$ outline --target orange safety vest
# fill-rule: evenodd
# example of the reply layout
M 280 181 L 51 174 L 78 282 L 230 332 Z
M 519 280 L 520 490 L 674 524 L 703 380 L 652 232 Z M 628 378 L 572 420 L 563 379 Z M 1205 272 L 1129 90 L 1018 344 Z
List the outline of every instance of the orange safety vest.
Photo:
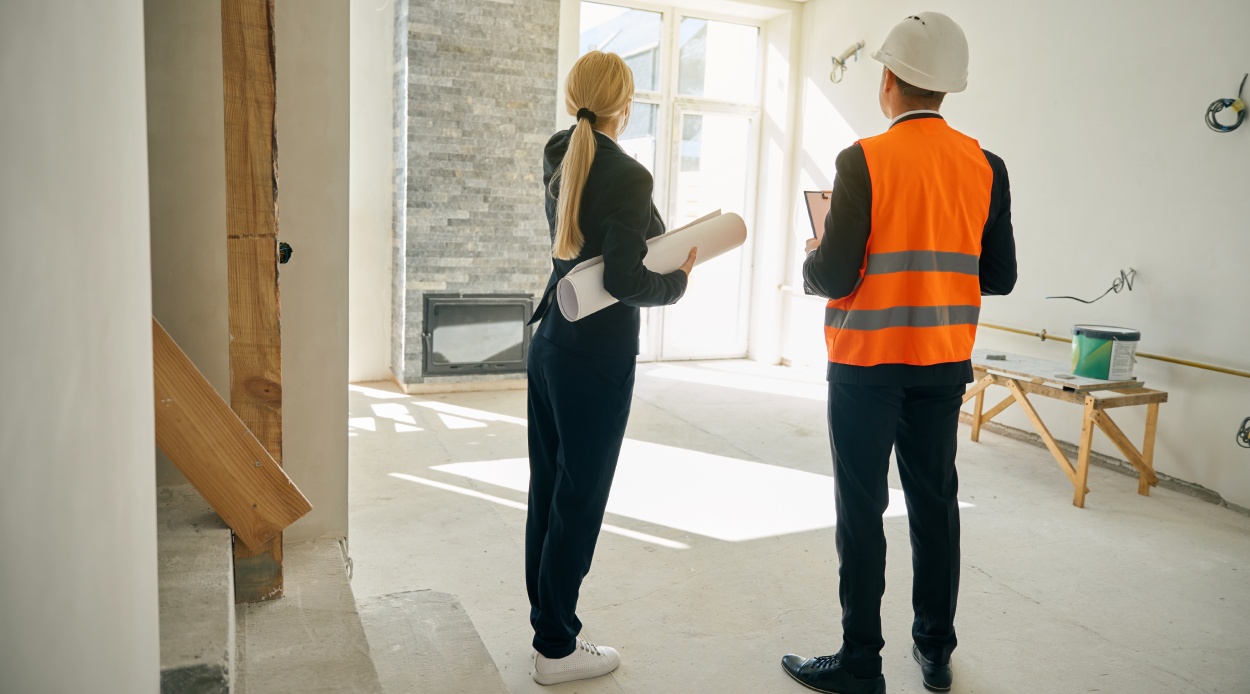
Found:
M 828 302 L 824 324 L 829 361 L 858 366 L 897 364 L 924 366 L 970 359 L 980 310 L 979 260 L 983 230 L 988 216 L 994 174 L 978 142 L 953 129 L 942 118 L 920 118 L 899 122 L 884 134 L 860 140 L 868 166 L 872 195 L 871 228 L 858 286 L 849 296 Z

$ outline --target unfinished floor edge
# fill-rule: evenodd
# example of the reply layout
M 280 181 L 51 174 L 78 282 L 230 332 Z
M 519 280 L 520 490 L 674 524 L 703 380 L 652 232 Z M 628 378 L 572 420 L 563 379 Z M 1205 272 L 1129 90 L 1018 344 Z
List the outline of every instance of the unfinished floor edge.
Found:
M 377 672 L 371 657 L 338 539 L 322 539 L 287 545 L 284 549 L 285 596 L 274 601 L 237 605 L 238 650 L 236 692 L 264 694 L 277 691 L 324 691 L 378 694 L 382 691 Z

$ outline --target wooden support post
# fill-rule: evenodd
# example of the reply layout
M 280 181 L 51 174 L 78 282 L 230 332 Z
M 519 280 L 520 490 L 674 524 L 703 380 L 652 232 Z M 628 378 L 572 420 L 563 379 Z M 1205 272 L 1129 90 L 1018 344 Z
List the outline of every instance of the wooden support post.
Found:
M 1158 420 L 1159 410 L 1159 402 L 1148 404 L 1147 416 L 1143 441 L 1142 460 L 1147 469 L 1154 475 L 1153 463 Z M 1144 476 L 1139 476 L 1139 494 L 1149 496 L 1149 488 L 1158 484 L 1157 475 L 1152 481 L 1148 481 Z
M 971 441 L 978 442 L 983 421 L 983 414 L 985 390 L 984 388 L 976 393 L 972 418 L 971 433 Z
M 227 231 L 231 389 L 230 406 L 280 465 L 282 458 L 281 404 L 281 350 L 277 272 L 277 174 L 275 116 L 275 57 L 272 0 L 221 0 L 225 123 Z M 283 591 L 281 534 L 255 550 L 235 543 L 236 602 L 253 602 L 281 597 Z
M 1088 476 L 1090 458 L 1092 451 L 1092 442 L 1095 424 L 1094 420 L 1096 400 L 1093 396 L 1087 394 L 1082 423 L 1082 432 L 1078 454 L 1077 475 L 1073 504 L 1079 508 L 1083 508 L 1085 496 L 1088 491 L 1086 484 Z

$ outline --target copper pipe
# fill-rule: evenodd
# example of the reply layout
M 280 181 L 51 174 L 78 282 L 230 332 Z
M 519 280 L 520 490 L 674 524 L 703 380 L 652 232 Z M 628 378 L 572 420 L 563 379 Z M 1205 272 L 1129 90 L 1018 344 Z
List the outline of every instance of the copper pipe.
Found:
M 1250 378 L 1250 372 L 1210 364 L 1138 351 L 1135 356 L 1206 370 L 1247 378 Z M 1044 329 L 1040 332 L 1036 332 L 994 324 L 981 322 L 979 326 L 1007 332 L 1041 338 L 1041 341 L 1050 340 L 1069 342 L 1073 340 L 1069 337 L 1047 333 Z

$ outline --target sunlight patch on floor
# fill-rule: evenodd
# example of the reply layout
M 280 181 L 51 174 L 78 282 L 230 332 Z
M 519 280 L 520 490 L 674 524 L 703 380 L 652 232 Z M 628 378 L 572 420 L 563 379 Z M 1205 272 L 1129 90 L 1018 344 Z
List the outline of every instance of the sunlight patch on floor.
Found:
M 402 473 L 390 473 L 391 477 L 432 487 L 487 501 L 523 511 L 527 510 L 526 504 L 461 487 Z M 601 526 L 603 531 L 662 546 L 673 549 L 689 549 L 689 545 L 652 535 L 631 530 L 610 524 L 605 523 Z
M 737 542 L 833 527 L 836 523 L 833 477 L 659 444 L 626 439 L 607 507 L 607 512 L 724 541 Z M 528 461 L 524 458 L 438 465 L 431 469 L 518 491 L 528 490 Z M 905 517 L 906 511 L 902 491 L 889 489 L 890 501 L 884 517 Z

